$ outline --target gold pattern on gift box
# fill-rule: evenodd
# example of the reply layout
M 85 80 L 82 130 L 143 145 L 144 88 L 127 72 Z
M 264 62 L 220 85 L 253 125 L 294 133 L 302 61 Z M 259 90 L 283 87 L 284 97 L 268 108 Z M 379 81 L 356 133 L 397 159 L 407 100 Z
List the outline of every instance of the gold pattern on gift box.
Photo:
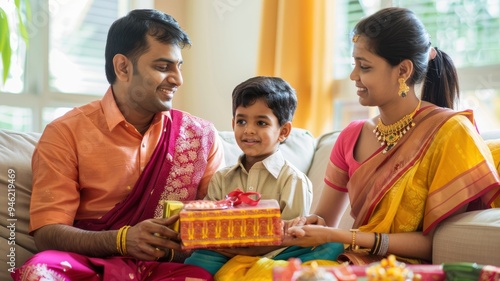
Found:
M 181 219 L 181 240 L 185 249 L 232 246 L 280 245 L 281 241 L 282 230 L 281 225 L 281 217 L 278 203 L 274 200 L 273 204 L 270 205 L 266 203 L 262 206 L 258 207 L 241 207 L 239 206 L 221 210 L 190 211 L 185 209 L 180 213 Z

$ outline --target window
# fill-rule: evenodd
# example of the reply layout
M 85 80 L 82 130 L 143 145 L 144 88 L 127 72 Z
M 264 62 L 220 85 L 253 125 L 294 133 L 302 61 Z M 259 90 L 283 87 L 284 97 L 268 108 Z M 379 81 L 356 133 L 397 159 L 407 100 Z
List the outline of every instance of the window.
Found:
M 453 60 L 458 70 L 461 94 L 459 109 L 473 109 L 479 130 L 484 131 L 500 128 L 500 59 L 500 37 L 496 36 L 500 27 L 500 0 L 477 1 L 457 0 L 432 1 L 426 0 L 361 1 L 345 0 L 339 12 L 345 11 L 348 17 L 344 16 L 343 31 L 337 38 L 340 48 L 335 49 L 335 79 L 345 84 L 351 69 L 351 60 L 346 60 L 345 53 L 349 54 L 347 58 L 351 58 L 350 32 L 359 19 L 374 12 L 383 6 L 382 2 L 392 2 L 392 6 L 398 6 L 408 8 L 415 12 L 423 22 L 431 37 L 432 45 L 445 51 Z M 349 120 L 343 120 L 336 129 L 341 129 Z M 345 98 L 352 101 L 352 97 L 347 94 Z M 369 109 L 363 110 L 369 115 Z M 365 3 L 371 3 L 370 7 Z
M 2 78 L 1 91 L 5 90 L 12 93 L 20 93 L 23 89 L 22 79 L 24 78 L 23 67 L 26 61 L 26 42 L 29 41 L 29 36 L 24 37 L 21 35 L 26 29 L 27 18 L 26 16 L 29 12 L 27 1 L 16 1 L 16 5 L 13 1 L 0 1 L 0 10 L 4 14 L 0 17 L 1 21 L 1 45 L 2 49 L 0 51 L 2 53 L 0 69 L 2 74 Z M 9 76 L 4 85 L 4 75 L 8 70 Z M 21 13 L 17 13 L 18 9 L 22 11 Z M 9 41 L 6 35 L 10 37 Z
M 42 131 L 46 124 L 74 107 L 100 98 L 108 87 L 104 67 L 104 51 L 107 32 L 112 22 L 133 8 L 152 8 L 154 1 L 110 0 L 82 0 L 74 1 L 52 0 L 31 0 L 30 7 L 22 6 L 22 14 L 25 15 L 28 7 L 32 12 L 31 22 L 27 26 L 29 40 L 27 44 L 19 38 L 17 31 L 11 31 L 12 59 L 11 67 L 6 83 L 0 83 L 0 93 L 2 101 L 0 108 L 0 128 L 24 131 Z M 16 13 L 14 1 L 0 1 L 0 7 L 9 14 L 10 26 L 16 26 Z
M 104 66 L 104 51 L 108 28 L 119 15 L 119 0 L 102 0 L 98 1 L 86 0 L 79 1 L 70 1 L 51 12 L 52 20 L 49 24 L 49 86 L 51 91 L 63 92 L 74 94 L 84 94 L 101 95 L 107 88 L 108 84 L 105 77 Z M 78 14 L 73 11 L 84 11 Z

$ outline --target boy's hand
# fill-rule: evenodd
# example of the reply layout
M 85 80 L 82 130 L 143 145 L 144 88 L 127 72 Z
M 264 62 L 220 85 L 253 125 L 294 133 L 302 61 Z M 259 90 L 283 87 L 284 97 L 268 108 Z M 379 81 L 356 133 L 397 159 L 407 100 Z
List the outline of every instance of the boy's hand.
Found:
M 306 220 L 305 225 L 315 225 L 326 226 L 326 224 L 325 220 L 321 217 L 317 215 L 314 214 L 307 217 L 306 216 Z
M 299 246 L 304 247 L 317 246 L 324 243 L 328 242 L 329 232 L 329 228 L 319 225 L 305 225 L 303 226 L 296 226 L 289 228 L 287 232 L 284 237 L 282 244 L 284 246 Z
M 286 221 L 282 221 L 284 234 L 287 235 L 288 231 L 289 228 L 294 227 L 300 227 L 306 225 L 318 225 L 325 226 L 326 224 L 323 218 L 320 217 L 316 215 L 309 215 L 311 216 L 303 217 L 298 217 L 294 219 Z

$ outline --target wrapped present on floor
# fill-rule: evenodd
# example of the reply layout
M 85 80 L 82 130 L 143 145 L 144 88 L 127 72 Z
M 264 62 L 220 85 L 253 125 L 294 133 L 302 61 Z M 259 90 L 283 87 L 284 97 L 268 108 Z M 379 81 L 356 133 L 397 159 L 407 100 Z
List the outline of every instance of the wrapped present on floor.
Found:
M 290 258 L 288 261 L 288 265 L 284 266 L 277 266 L 273 268 L 273 281 L 303 281 L 301 280 L 314 281 L 318 280 L 325 281 L 329 280 L 338 281 L 356 281 L 357 277 L 347 264 L 341 264 L 337 266 L 320 266 L 314 261 L 309 265 L 303 265 L 299 258 Z
M 414 279 L 421 281 L 446 281 L 446 276 L 444 271 L 442 265 L 436 264 L 406 264 L 405 267 L 413 273 Z M 351 270 L 360 278 L 366 278 L 366 271 L 369 266 L 363 265 L 350 265 Z
M 229 194 L 228 200 L 216 201 L 218 202 L 201 200 L 185 202 L 183 207 L 179 213 L 180 234 L 183 249 L 210 248 L 233 247 L 261 246 L 280 245 L 282 241 L 283 228 L 282 228 L 280 207 L 277 200 L 272 199 L 260 200 L 260 196 L 256 199 L 252 199 L 250 195 L 254 195 L 254 193 L 245 193 L 238 191 Z M 164 209 L 169 209 L 166 205 Z
M 478 280 L 483 281 L 500 281 L 500 267 L 493 266 L 489 265 L 481 265 L 476 263 L 464 262 L 443 263 L 443 269 L 446 275 L 446 280 L 455 281 L 455 280 L 466 281 L 474 281 Z

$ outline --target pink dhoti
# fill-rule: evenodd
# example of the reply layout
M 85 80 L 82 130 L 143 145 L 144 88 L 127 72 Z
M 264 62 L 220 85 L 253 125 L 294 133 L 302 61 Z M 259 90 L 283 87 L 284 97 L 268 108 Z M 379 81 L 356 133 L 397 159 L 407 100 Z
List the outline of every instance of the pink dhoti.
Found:
M 147 280 L 191 281 L 213 280 L 211 274 L 200 267 L 178 263 L 151 261 L 143 261 L 132 258 L 119 256 L 107 258 L 93 258 L 74 253 L 51 250 L 47 250 L 39 253 L 30 258 L 24 265 L 16 269 L 11 275 L 14 280 L 31 280 L 36 281 L 40 280 L 49 281 L 74 281 L 101 281 Z

